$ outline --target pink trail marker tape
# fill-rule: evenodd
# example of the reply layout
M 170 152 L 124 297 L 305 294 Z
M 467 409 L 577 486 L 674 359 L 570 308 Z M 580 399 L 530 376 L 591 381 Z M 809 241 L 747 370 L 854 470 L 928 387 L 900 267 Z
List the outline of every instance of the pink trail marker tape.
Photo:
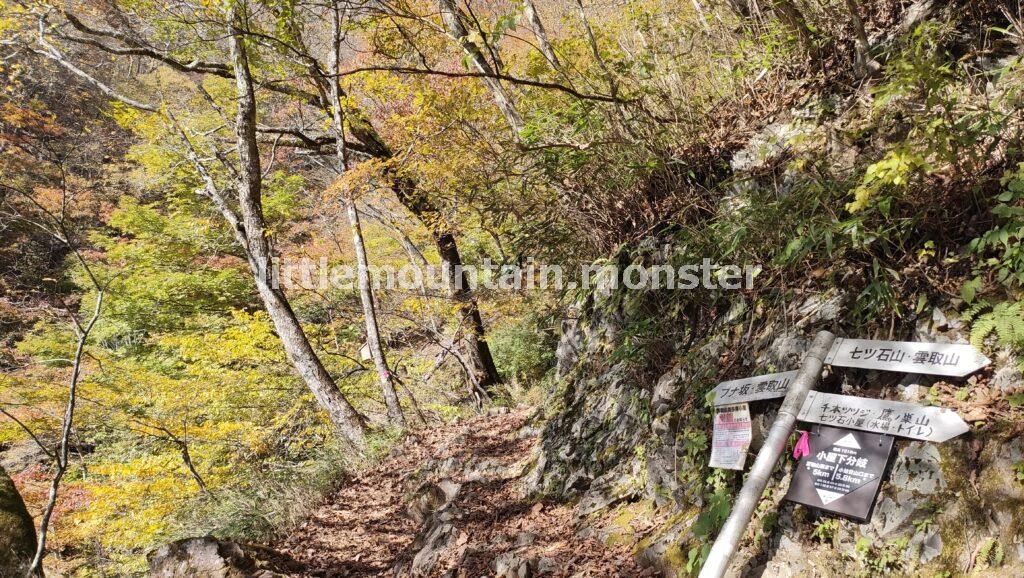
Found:
M 800 431 L 800 436 L 793 450 L 793 459 L 799 459 L 804 456 L 809 455 L 810 451 L 809 444 L 809 431 Z

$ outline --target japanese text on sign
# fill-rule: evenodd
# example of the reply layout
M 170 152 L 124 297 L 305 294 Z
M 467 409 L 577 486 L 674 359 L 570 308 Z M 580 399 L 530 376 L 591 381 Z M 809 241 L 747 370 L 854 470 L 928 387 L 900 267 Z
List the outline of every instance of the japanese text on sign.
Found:
M 812 433 L 810 444 L 812 453 L 803 457 L 794 473 L 786 499 L 810 506 L 830 511 L 865 521 L 869 519 L 880 488 L 881 477 L 891 456 L 893 437 L 883 434 L 872 434 L 825 426 L 820 426 Z
M 722 405 L 784 397 L 788 391 L 790 385 L 798 373 L 797 371 L 790 371 L 728 381 L 719 384 L 711 391 L 714 398 L 714 405 Z
M 921 374 L 963 376 L 987 365 L 990 361 L 972 346 L 967 344 L 950 344 L 884 341 L 853 339 L 837 339 L 825 360 L 828 364 L 846 367 L 852 367 Z
M 897 436 L 930 441 L 944 441 L 968 431 L 968 425 L 952 410 L 884 400 L 839 395 L 812 391 L 808 395 L 798 417 L 799 420 L 832 426 L 876 432 Z
M 748 403 L 716 407 L 713 427 L 712 450 L 709 464 L 711 467 L 740 470 L 744 467 L 748 447 L 752 439 L 751 421 Z

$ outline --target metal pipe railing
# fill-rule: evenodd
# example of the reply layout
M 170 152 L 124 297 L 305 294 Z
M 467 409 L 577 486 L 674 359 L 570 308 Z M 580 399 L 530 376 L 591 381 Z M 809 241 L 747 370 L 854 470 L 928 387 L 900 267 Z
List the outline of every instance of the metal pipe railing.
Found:
M 836 337 L 829 331 L 820 331 L 804 357 L 798 374 L 788 392 L 766 439 L 757 456 L 746 481 L 741 489 L 730 514 L 716 540 L 698 578 L 722 578 L 752 517 L 758 503 L 793 431 L 800 411 L 807 395 L 819 382 L 824 362 Z

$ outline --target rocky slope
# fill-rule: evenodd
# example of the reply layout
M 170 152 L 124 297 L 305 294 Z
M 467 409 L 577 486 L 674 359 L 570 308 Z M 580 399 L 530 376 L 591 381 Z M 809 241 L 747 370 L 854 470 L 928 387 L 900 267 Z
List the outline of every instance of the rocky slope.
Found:
M 764 324 L 759 332 L 740 331 L 758 325 L 740 308 L 723 317 L 716 330 L 662 362 L 661 376 L 644 381 L 627 360 L 609 365 L 592 352 L 613 350 L 629 319 L 615 303 L 598 301 L 588 321 L 567 323 L 560 348 L 563 369 L 570 368 L 542 436 L 538 464 L 531 478 L 535 492 L 578 501 L 577 514 L 607 543 L 628 544 L 640 562 L 671 576 L 686 575 L 690 561 L 713 536 L 719 487 L 728 500 L 742 482 L 738 475 L 707 469 L 709 418 L 703 394 L 719 380 L 796 368 L 811 336 L 821 328 L 843 333 L 844 295 L 812 296 L 791 306 L 784 322 Z M 871 523 L 861 524 L 826 516 L 783 500 L 794 461 L 788 458 L 778 467 L 731 571 L 736 576 L 809 576 L 887 573 L 912 576 L 1024 575 L 1024 487 L 1017 474 L 1024 457 L 1024 441 L 1019 413 L 1008 405 L 1004 396 L 1024 389 L 1016 360 L 1004 355 L 982 374 L 970 378 L 971 398 L 956 395 L 967 384 L 914 375 L 890 376 L 876 372 L 836 371 L 825 379 L 820 390 L 950 406 L 972 423 L 972 432 L 942 445 L 900 440 Z M 965 342 L 962 326 L 937 310 L 903 334 L 871 337 L 940 342 Z M 771 422 L 777 402 L 755 402 L 755 450 Z

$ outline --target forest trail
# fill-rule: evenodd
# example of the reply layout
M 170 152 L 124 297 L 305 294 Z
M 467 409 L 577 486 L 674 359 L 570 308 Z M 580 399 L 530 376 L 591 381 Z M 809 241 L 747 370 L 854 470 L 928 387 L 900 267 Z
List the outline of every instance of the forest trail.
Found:
M 645 576 L 626 546 L 608 547 L 595 539 L 577 536 L 573 507 L 524 497 L 522 477 L 528 465 L 535 432 L 525 427 L 528 411 L 514 410 L 505 414 L 481 416 L 454 424 L 409 434 L 382 463 L 347 481 L 303 523 L 270 547 L 278 553 L 272 563 L 275 572 L 294 577 L 439 576 L 464 577 L 537 575 L 559 577 Z M 443 488 L 455 497 L 447 499 L 435 490 L 440 502 L 431 502 L 431 488 Z M 414 518 L 427 519 L 419 524 Z

